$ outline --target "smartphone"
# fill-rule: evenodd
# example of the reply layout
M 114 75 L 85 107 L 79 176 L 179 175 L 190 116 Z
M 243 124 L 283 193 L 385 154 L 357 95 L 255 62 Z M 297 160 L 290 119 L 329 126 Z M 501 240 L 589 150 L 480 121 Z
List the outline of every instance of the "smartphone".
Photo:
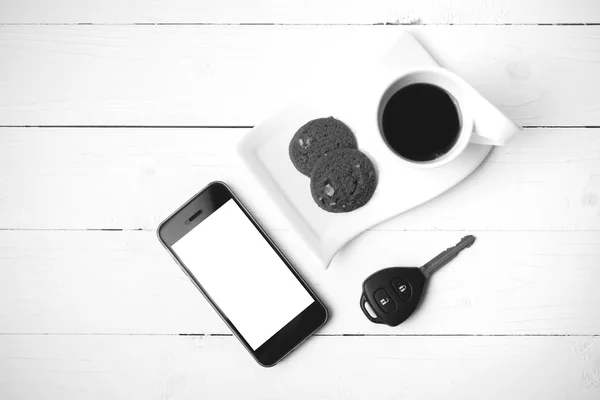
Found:
M 283 254 L 227 185 L 221 182 L 213 182 L 198 193 L 159 225 L 157 232 L 159 240 L 244 346 L 259 364 L 266 367 L 273 366 L 322 326 L 329 316 L 326 307 L 304 281 Z

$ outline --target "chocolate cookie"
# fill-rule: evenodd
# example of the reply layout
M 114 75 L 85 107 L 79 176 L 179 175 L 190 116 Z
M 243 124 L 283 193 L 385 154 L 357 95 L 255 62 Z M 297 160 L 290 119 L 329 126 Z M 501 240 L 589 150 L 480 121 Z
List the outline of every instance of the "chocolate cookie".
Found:
M 374 165 L 366 155 L 359 150 L 351 149 L 338 149 L 330 152 L 322 156 L 315 166 L 312 172 L 310 185 L 312 196 L 317 205 L 326 211 L 336 213 L 352 211 L 361 207 L 369 201 L 375 191 L 377 184 L 377 178 Z
M 325 154 L 331 151 L 342 148 L 357 149 L 357 143 L 353 133 L 344 123 L 332 117 L 327 118 L 321 118 L 310 121 L 301 127 L 295 134 L 289 144 L 289 156 L 292 162 L 298 171 L 305 175 L 310 176 L 313 168 L 317 161 Z

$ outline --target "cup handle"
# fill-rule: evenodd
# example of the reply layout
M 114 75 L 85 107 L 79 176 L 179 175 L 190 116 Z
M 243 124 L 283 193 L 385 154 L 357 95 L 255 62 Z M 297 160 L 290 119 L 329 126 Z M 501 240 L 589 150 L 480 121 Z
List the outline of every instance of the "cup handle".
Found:
M 516 134 L 522 131 L 522 128 L 508 118 L 484 98 L 476 92 L 473 104 L 477 104 L 474 114 L 473 126 L 473 130 L 470 141 L 471 143 L 501 146 L 506 145 L 511 138 Z

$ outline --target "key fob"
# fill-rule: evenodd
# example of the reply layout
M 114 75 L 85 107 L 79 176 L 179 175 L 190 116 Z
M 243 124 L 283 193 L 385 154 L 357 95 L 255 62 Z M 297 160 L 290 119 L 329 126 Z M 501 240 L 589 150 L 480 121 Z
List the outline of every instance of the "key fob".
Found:
M 373 322 L 386 324 L 390 326 L 397 326 L 408 318 L 415 310 L 422 296 L 426 280 L 435 272 L 455 258 L 461 252 L 472 245 L 476 239 L 473 235 L 466 235 L 457 244 L 443 251 L 420 268 L 408 267 L 396 267 L 383 269 L 369 276 L 363 283 L 363 292 L 361 296 L 360 305 L 366 317 Z M 364 306 L 368 303 L 377 316 L 372 316 Z
M 416 308 L 421 298 L 423 291 L 426 279 L 420 268 L 412 267 L 393 267 L 380 270 L 369 276 L 363 283 L 363 291 L 360 302 L 361 309 L 367 318 L 372 322 L 386 324 L 390 326 L 397 326 L 408 318 Z M 376 317 L 372 316 L 365 307 L 365 303 L 368 303 L 375 313 Z

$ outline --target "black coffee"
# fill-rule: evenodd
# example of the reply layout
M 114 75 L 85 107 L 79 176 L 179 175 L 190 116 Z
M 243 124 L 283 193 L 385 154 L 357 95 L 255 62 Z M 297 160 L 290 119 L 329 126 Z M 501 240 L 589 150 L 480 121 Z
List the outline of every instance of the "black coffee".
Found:
M 432 161 L 446 153 L 456 144 L 461 126 L 459 115 L 453 100 L 446 91 L 435 85 L 424 83 L 417 83 L 406 86 L 395 93 L 388 101 L 384 108 L 382 118 L 382 128 L 383 134 L 388 144 L 396 153 L 405 158 L 416 161 Z

